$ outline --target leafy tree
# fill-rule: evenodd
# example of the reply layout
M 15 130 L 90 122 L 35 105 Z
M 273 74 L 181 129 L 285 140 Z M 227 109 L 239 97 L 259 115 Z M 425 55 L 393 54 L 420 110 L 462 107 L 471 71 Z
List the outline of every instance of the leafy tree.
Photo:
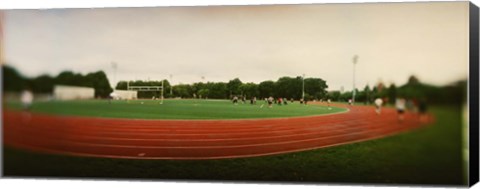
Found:
M 234 78 L 236 79 L 230 80 L 227 84 L 227 88 L 229 92 L 229 96 L 236 95 L 242 95 L 241 92 L 240 87 L 242 84 L 241 80 L 238 78 Z
M 332 92 L 328 92 L 326 98 L 323 100 L 326 100 L 330 99 L 332 101 L 342 101 L 341 99 L 341 95 L 340 91 L 330 91 Z
M 116 86 L 115 89 L 120 90 L 127 90 L 128 85 L 127 82 L 128 81 L 119 81 Z
M 258 86 L 259 96 L 262 98 L 267 98 L 271 96 L 274 96 L 275 86 L 275 82 L 271 81 L 262 81 Z
M 326 88 L 328 88 L 328 86 L 325 81 L 319 78 L 306 78 L 304 82 L 305 82 L 305 92 L 309 94 L 315 99 L 320 99 L 325 98 L 327 93 Z
M 41 93 L 51 93 L 53 92 L 54 80 L 56 80 L 52 77 L 48 75 L 41 75 L 31 80 L 32 89 L 34 92 Z
M 75 85 L 77 82 L 74 80 L 77 79 L 74 73 L 70 71 L 64 71 L 55 77 L 55 84 L 66 85 Z
M 23 76 L 15 69 L 14 68 L 7 65 L 2 65 L 3 77 L 3 84 L 4 88 L 2 88 L 6 91 L 13 92 L 18 92 L 22 90 L 26 87 L 27 83 L 27 81 L 24 76 Z
M 259 92 L 258 91 L 258 85 L 257 85 L 254 83 L 245 83 L 240 86 L 241 93 L 247 97 L 248 98 L 250 98 L 258 96 Z
M 300 77 L 293 78 L 289 77 L 280 77 L 275 84 L 275 96 L 279 97 L 292 98 L 298 99 L 301 98 L 302 90 L 302 78 Z
M 217 82 L 215 83 L 211 82 L 213 83 L 208 83 L 209 95 L 210 98 L 221 99 L 226 99 L 228 96 L 227 84 L 223 82 Z
M 104 98 L 108 97 L 111 92 L 113 91 L 110 86 L 110 84 L 106 75 L 103 71 L 99 71 L 87 74 L 83 79 L 80 74 L 74 76 L 77 77 L 82 78 L 81 81 L 78 81 L 78 85 L 89 87 L 93 87 L 95 91 L 95 97 L 99 97 Z
M 207 89 L 203 88 L 203 89 L 198 90 L 198 94 L 200 98 L 206 98 L 204 99 L 208 98 L 209 93 L 209 89 Z
M 397 97 L 397 89 L 395 84 L 391 84 L 387 90 L 388 103 L 393 104 L 394 104 Z
M 183 98 L 192 98 L 193 96 L 193 91 L 191 87 L 191 85 L 185 84 L 178 84 L 180 85 L 175 85 L 173 89 L 173 92 L 175 96 Z

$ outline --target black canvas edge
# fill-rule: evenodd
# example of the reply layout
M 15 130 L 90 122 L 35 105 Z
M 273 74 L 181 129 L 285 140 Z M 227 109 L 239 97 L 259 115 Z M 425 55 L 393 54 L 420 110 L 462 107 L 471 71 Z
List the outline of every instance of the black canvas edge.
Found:
M 470 1 L 469 6 L 469 74 L 468 98 L 469 102 L 469 169 L 468 176 L 469 180 L 468 183 L 470 187 L 477 183 L 479 180 L 479 8 L 474 4 Z

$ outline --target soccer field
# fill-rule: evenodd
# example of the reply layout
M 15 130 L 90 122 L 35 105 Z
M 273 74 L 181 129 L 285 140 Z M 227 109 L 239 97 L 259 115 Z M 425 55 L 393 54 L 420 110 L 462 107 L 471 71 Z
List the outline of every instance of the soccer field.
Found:
M 201 100 L 183 99 L 181 100 L 164 100 L 163 104 L 160 104 L 160 100 L 135 100 L 127 101 L 121 100 L 117 101 L 97 100 L 35 102 L 32 107 L 32 112 L 37 112 L 61 115 L 90 116 L 99 117 L 149 119 L 243 119 L 266 118 L 274 118 L 304 116 L 308 116 L 337 113 L 348 111 L 347 109 L 336 107 L 329 107 L 318 105 L 303 105 L 298 102 L 290 103 L 287 105 L 275 105 L 271 108 L 261 100 L 255 105 L 239 103 L 235 106 L 231 101 L 225 100 Z M 20 104 L 11 102 L 6 106 L 14 109 L 20 109 Z

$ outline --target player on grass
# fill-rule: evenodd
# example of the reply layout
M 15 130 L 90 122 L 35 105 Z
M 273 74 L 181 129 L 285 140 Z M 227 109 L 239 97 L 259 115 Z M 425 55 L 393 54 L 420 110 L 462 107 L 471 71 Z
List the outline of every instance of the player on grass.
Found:
M 234 96 L 233 99 L 233 104 L 237 105 L 238 101 L 238 97 L 236 96 Z
M 270 108 L 272 108 L 272 106 L 274 99 L 271 95 L 267 100 L 269 107 Z
M 34 96 L 33 97 L 33 93 L 28 89 L 27 89 L 23 91 L 21 95 L 21 100 L 23 107 L 24 110 L 29 111 L 32 105 Z

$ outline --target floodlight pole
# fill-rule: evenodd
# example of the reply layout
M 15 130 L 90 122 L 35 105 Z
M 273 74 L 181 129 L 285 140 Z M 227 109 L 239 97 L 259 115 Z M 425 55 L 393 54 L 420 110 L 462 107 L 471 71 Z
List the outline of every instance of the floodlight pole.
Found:
M 355 66 L 357 62 L 358 58 L 358 57 L 356 54 L 353 58 L 353 87 L 352 102 L 352 106 L 355 102 L 355 96 L 356 92 L 355 83 Z
M 304 80 L 305 74 L 303 74 L 302 77 L 302 99 L 305 100 L 304 98 L 305 96 L 304 84 Z
M 163 78 L 162 83 L 161 96 L 161 100 L 160 104 L 163 104 L 164 96 L 164 80 Z

